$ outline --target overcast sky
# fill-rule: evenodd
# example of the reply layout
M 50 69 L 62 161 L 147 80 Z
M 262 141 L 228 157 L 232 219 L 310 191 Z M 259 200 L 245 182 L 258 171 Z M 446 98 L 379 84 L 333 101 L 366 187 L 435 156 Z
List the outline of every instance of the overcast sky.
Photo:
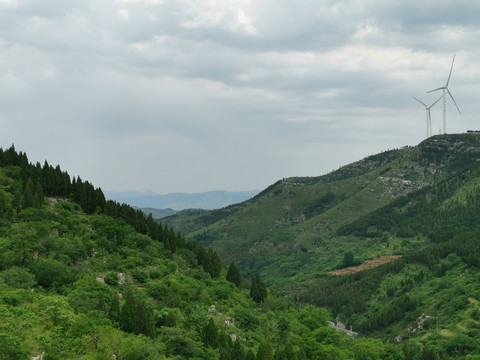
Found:
M 480 3 L 476 0 L 328 0 L 93 0 L 0 0 L 0 147 L 8 148 L 13 142 L 17 150 L 25 151 L 32 162 L 45 160 L 106 190 L 151 190 L 159 193 L 262 189 L 282 178 L 293 176 L 317 176 L 372 154 L 408 145 L 416 145 L 426 138 L 425 109 L 412 96 L 431 104 L 442 94 L 425 92 L 446 84 L 454 53 L 456 57 L 449 87 L 463 115 L 457 112 L 450 98 L 447 102 L 447 133 L 457 133 L 479 128 L 480 40 Z M 432 129 L 437 134 L 442 124 L 442 101 L 432 108 Z

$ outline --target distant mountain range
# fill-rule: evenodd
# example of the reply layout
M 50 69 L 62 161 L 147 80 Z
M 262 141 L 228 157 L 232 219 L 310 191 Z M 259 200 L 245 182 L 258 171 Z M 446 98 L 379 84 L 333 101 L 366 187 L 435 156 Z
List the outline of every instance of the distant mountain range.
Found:
M 170 209 L 165 212 L 165 216 L 172 215 L 172 213 L 186 209 L 203 209 L 208 210 L 219 209 L 229 205 L 243 202 L 258 194 L 260 190 L 242 191 L 235 192 L 222 190 L 199 193 L 173 193 L 161 195 L 151 191 L 143 192 L 130 190 L 121 192 L 115 191 L 105 191 L 105 195 L 107 199 L 114 200 L 120 203 L 125 203 L 143 209 L 147 208 L 154 209 Z

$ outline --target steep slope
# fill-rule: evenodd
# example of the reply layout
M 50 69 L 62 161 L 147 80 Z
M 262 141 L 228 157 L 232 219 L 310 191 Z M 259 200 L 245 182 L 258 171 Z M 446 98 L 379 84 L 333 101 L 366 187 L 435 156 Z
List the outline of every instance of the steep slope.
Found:
M 310 281 L 299 296 L 300 300 L 329 308 L 333 314 L 359 331 L 390 340 L 412 338 L 417 343 L 426 343 L 442 347 L 451 359 L 478 353 L 480 284 L 478 280 L 480 273 L 480 165 L 474 161 L 470 166 L 433 185 L 411 193 L 338 229 L 337 234 L 359 242 L 368 239 L 382 242 L 387 249 L 395 243 L 403 258 L 374 269 L 350 275 L 335 277 L 324 276 Z
M 201 245 L 214 247 L 224 262 L 236 261 L 245 275 L 249 277 L 261 272 L 269 284 L 273 285 L 278 289 L 292 289 L 293 285 L 322 274 L 341 264 L 345 251 L 353 251 L 361 261 L 384 255 L 390 255 L 400 248 L 400 244 L 395 243 L 387 248 L 382 241 L 371 239 L 357 241 L 352 237 L 336 235 L 339 228 L 403 196 L 448 177 L 480 159 L 480 136 L 472 134 L 434 136 L 416 146 L 389 151 L 363 159 L 324 176 L 308 178 L 288 178 L 277 182 L 251 200 L 216 211 L 180 214 L 163 220 L 182 232 L 190 240 L 198 240 Z

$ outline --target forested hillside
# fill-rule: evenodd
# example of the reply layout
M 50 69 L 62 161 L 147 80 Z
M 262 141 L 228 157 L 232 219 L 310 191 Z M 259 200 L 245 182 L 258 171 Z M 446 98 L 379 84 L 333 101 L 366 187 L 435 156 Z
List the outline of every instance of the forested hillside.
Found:
M 470 355 L 478 350 L 480 319 L 479 315 L 480 285 L 478 280 L 480 276 L 480 166 L 475 162 L 462 171 L 433 185 L 412 193 L 337 229 L 337 236 L 349 236 L 359 241 L 380 241 L 388 247 L 401 240 L 403 259 L 370 270 L 340 277 L 325 277 L 312 280 L 299 297 L 301 302 L 329 308 L 333 314 L 363 333 L 374 335 L 393 341 L 398 338 L 415 338 L 420 341 L 441 347 L 451 357 Z
M 358 337 L 354 341 L 344 333 L 327 326 L 330 315 L 326 310 L 309 305 L 297 306 L 290 300 L 266 290 L 260 275 L 250 281 L 244 280 L 235 263 L 223 268 L 216 253 L 195 243 L 189 243 L 171 229 L 157 224 L 148 217 L 128 206 L 105 200 L 102 191 L 78 177 L 72 179 L 58 167 L 29 163 L 25 153 L 17 153 L 13 146 L 6 150 L 0 150 L 0 359 L 30 359 L 41 356 L 43 360 L 60 359 L 347 359 L 405 359 L 405 351 L 402 346 L 386 344 L 382 340 Z M 419 345 L 415 347 L 419 355 L 431 352 L 429 347 Z
M 384 152 L 345 166 L 324 176 L 305 178 L 289 178 L 279 181 L 263 191 L 252 200 L 215 211 L 196 213 L 181 213 L 169 218 L 162 219 L 162 223 L 173 226 L 184 234 L 188 240 L 197 240 L 200 244 L 214 248 L 224 262 L 236 261 L 245 275 L 249 277 L 261 272 L 267 283 L 283 293 L 291 293 L 298 290 L 298 285 L 304 283 L 342 265 L 345 253 L 355 253 L 358 263 L 381 256 L 403 253 L 405 246 L 403 240 L 397 236 L 389 238 L 387 247 L 385 239 L 377 235 L 390 226 L 389 220 L 378 226 L 364 226 L 356 220 L 375 213 L 380 214 L 389 209 L 384 207 L 422 189 L 427 189 L 477 163 L 480 158 L 480 136 L 475 134 L 435 135 L 415 147 L 408 147 Z M 408 248 L 414 248 L 421 240 L 412 235 L 416 228 L 409 230 L 404 225 L 403 229 L 415 238 L 410 241 Z M 363 232 L 364 239 L 360 242 L 355 236 L 359 231 Z M 435 236 L 442 236 L 443 229 Z M 391 215 L 399 219 L 398 214 Z
M 0 359 L 31 359 L 42 354 L 44 359 L 399 359 L 480 359 L 480 227 L 480 172 L 474 138 L 441 136 L 414 147 L 397 150 L 371 157 L 321 178 L 283 180 L 247 202 L 211 213 L 190 214 L 191 226 L 197 221 L 237 228 L 247 238 L 250 225 L 262 229 L 261 219 L 254 217 L 242 225 L 238 214 L 259 216 L 259 204 L 266 212 L 301 208 L 306 219 L 274 232 L 268 239 L 278 243 L 262 247 L 266 258 L 269 254 L 266 250 L 281 246 L 293 231 L 302 242 L 284 246 L 284 250 L 297 249 L 286 259 L 297 259 L 279 267 L 277 274 L 293 271 L 302 282 L 288 284 L 288 296 L 279 295 L 265 284 L 265 265 L 252 263 L 255 270 L 246 276 L 236 262 L 221 263 L 216 251 L 202 246 L 193 236 L 191 242 L 177 232 L 127 205 L 105 200 L 102 190 L 78 177 L 72 178 L 58 166 L 31 164 L 25 154 L 11 147 L 0 154 Z M 355 265 L 384 254 L 399 254 L 400 258 L 380 266 L 349 275 L 333 276 L 326 271 Z M 340 322 L 358 334 L 352 337 L 327 325 Z M 318 236 L 315 253 L 306 240 Z M 300 260 L 317 258 L 304 265 Z M 315 188 L 319 197 L 310 198 Z M 209 231 L 197 232 L 208 238 Z M 405 188 L 392 186 L 404 182 Z
M 382 339 L 387 342 L 402 344 L 405 358 L 415 358 L 419 346 L 423 346 L 425 359 L 435 359 L 439 356 L 458 359 L 479 359 L 480 319 L 480 189 L 479 136 L 465 135 L 434 136 L 414 148 L 406 148 L 373 156 L 321 178 L 285 179 L 273 185 L 251 201 L 211 213 L 185 215 L 186 228 L 210 223 L 200 230 L 192 231 L 188 237 L 213 246 L 223 256 L 224 246 L 231 247 L 230 256 L 248 271 L 263 271 L 267 282 L 300 304 L 312 304 L 327 308 L 335 318 L 362 334 Z M 399 259 L 380 266 L 348 275 L 332 276 L 329 271 L 363 263 L 367 260 L 394 253 Z M 287 210 L 295 221 L 280 223 L 278 216 Z M 242 244 L 255 237 L 251 248 Z M 243 230 L 240 234 L 233 233 L 232 228 Z M 269 231 L 265 230 L 264 220 L 269 224 Z

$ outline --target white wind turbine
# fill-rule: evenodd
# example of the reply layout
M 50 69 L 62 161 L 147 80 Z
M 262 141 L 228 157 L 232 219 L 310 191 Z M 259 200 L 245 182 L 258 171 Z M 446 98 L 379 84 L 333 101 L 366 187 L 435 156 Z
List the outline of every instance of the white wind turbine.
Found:
M 413 97 L 414 99 L 424 106 L 425 106 L 426 112 L 426 124 L 427 138 L 431 136 L 432 136 L 431 120 L 431 116 L 430 109 L 444 96 L 442 96 L 436 100 L 432 105 L 428 106 L 426 104 L 415 97 Z
M 445 85 L 441 87 L 427 92 L 428 93 L 440 90 L 443 90 L 443 130 L 445 135 L 446 133 L 446 94 L 448 93 L 453 101 L 459 112 L 461 115 L 461 112 L 457 104 L 448 88 L 448 86 L 452 72 L 455 58 L 455 53 L 454 55 L 450 71 L 447 81 Z

